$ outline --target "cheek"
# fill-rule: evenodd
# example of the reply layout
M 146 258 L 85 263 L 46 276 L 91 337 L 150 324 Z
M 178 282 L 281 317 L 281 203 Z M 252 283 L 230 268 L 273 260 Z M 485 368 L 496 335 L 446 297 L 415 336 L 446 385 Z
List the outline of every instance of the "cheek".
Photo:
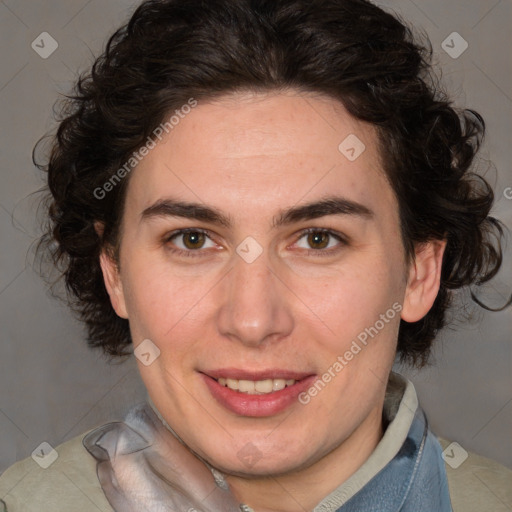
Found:
M 156 342 L 171 338 L 173 332 L 183 330 L 189 320 L 198 314 L 201 309 L 201 299 L 205 297 L 205 293 L 208 289 L 207 283 L 202 279 L 178 276 L 173 273 L 169 265 L 156 262 L 149 263 L 147 258 L 137 257 L 133 252 L 130 260 L 123 268 L 123 287 L 132 335 L 136 343 L 138 339 L 150 338 Z
M 396 302 L 400 303 L 400 292 L 404 285 L 401 270 L 398 266 L 393 264 L 393 258 L 368 256 L 359 258 L 342 270 L 329 276 L 323 276 L 312 285 L 306 286 L 298 280 L 295 284 L 295 288 L 300 290 L 300 296 L 305 297 L 304 303 L 307 309 L 313 312 L 320 329 L 326 334 L 326 340 L 331 340 L 335 347 L 340 348 L 340 344 L 348 343 L 366 329 L 374 325 L 392 306 Z M 398 324 L 399 319 L 394 311 L 385 318 L 390 321 L 386 325 Z

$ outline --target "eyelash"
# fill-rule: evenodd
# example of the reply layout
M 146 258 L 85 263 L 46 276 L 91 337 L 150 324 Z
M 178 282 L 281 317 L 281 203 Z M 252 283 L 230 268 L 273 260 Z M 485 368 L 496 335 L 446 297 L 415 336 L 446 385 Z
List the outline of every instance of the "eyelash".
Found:
M 311 233 L 318 233 L 327 234 L 336 239 L 340 244 L 334 248 L 326 249 L 313 249 L 307 250 L 308 256 L 323 257 L 331 256 L 340 251 L 342 246 L 348 245 L 347 240 L 340 234 L 334 231 L 324 228 L 308 228 L 301 231 L 295 243 L 300 240 L 305 236 Z M 212 240 L 212 235 L 210 231 L 197 228 L 186 228 L 177 230 L 165 236 L 164 241 L 165 245 L 169 244 L 176 237 L 189 233 L 199 233 L 203 234 Z M 181 256 L 190 257 L 202 257 L 202 249 L 192 250 L 185 250 L 173 248 L 167 248 L 170 252 Z

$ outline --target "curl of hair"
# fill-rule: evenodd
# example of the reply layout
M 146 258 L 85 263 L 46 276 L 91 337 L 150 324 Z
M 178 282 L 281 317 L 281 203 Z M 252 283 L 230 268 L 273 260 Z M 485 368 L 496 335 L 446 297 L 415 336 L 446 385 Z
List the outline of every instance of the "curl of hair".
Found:
M 489 215 L 494 195 L 487 182 L 470 170 L 486 128 L 483 120 L 474 110 L 457 111 L 439 87 L 432 72 L 430 44 L 418 44 L 410 29 L 396 17 L 363 0 L 147 0 L 139 6 L 128 23 L 115 32 L 90 72 L 80 77 L 73 93 L 65 102 L 48 162 L 37 164 L 48 173 L 49 198 L 47 231 L 40 244 L 40 251 L 53 247 L 52 258 L 65 280 L 69 302 L 87 326 L 89 346 L 100 347 L 110 356 L 128 355 L 131 341 L 128 322 L 115 314 L 104 286 L 98 254 L 106 248 L 115 256 L 124 201 L 129 175 L 103 198 L 96 197 L 94 191 L 102 188 L 174 109 L 182 107 L 191 97 L 199 101 L 243 90 L 266 91 L 292 89 L 325 94 L 339 100 L 353 116 L 376 126 L 379 134 L 383 167 L 398 200 L 403 242 L 408 259 L 413 257 L 416 246 L 432 240 L 447 240 L 439 293 L 433 307 L 423 319 L 414 323 L 401 322 L 397 349 L 401 358 L 421 367 L 427 362 L 433 339 L 443 325 L 452 290 L 491 279 L 500 268 L 502 225 Z M 104 225 L 102 234 L 96 233 L 95 222 Z

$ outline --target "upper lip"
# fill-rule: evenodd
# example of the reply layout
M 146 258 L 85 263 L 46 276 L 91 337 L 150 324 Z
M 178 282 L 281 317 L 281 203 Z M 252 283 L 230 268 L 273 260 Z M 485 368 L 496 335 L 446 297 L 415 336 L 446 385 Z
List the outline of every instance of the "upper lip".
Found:
M 301 380 L 315 374 L 310 372 L 299 372 L 275 368 L 263 370 L 255 371 L 233 368 L 221 368 L 223 369 L 206 370 L 201 372 L 215 379 L 224 378 L 228 378 L 238 380 L 244 380 L 257 381 L 270 379 Z

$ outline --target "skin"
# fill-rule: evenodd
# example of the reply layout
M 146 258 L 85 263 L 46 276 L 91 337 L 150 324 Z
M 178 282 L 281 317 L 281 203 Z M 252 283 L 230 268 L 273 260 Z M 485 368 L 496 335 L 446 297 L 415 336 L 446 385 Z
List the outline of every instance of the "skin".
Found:
M 195 107 L 144 159 L 130 176 L 123 218 L 118 267 L 105 251 L 101 257 L 106 286 L 117 314 L 129 320 L 135 347 L 148 338 L 160 349 L 160 355 L 149 367 L 138 362 L 140 374 L 154 403 L 169 424 L 193 451 L 224 473 L 236 498 L 259 512 L 310 510 L 359 468 L 383 437 L 382 412 L 386 383 L 395 355 L 400 315 L 396 315 L 307 406 L 297 402 L 278 414 L 259 418 L 237 415 L 213 400 L 198 371 L 229 367 L 257 370 L 280 368 L 322 375 L 366 328 L 373 325 L 395 302 L 403 306 L 400 317 L 407 321 L 418 321 L 429 311 L 438 291 L 444 242 L 423 244 L 412 261 L 407 262 L 400 236 L 397 200 L 383 172 L 374 128 L 351 117 L 337 100 L 291 90 L 279 93 L 233 94 Z M 369 208 L 374 215 L 331 215 L 272 228 L 272 220 L 284 209 L 333 195 L 341 196 Z M 142 218 L 143 211 L 160 200 L 172 198 L 216 207 L 232 220 L 231 227 L 190 219 L 162 215 Z M 350 133 L 365 143 L 366 150 L 352 163 L 337 148 Z M 236 253 L 237 246 L 250 235 L 264 250 L 250 265 Z M 300 232 L 307 228 L 325 228 L 346 237 L 346 244 L 331 236 L 316 242 Z M 185 228 L 210 230 L 202 245 L 184 235 L 169 239 L 176 230 Z M 251 468 L 237 453 L 249 444 L 260 456 Z M 192 257 L 177 253 L 172 249 L 193 252 Z

